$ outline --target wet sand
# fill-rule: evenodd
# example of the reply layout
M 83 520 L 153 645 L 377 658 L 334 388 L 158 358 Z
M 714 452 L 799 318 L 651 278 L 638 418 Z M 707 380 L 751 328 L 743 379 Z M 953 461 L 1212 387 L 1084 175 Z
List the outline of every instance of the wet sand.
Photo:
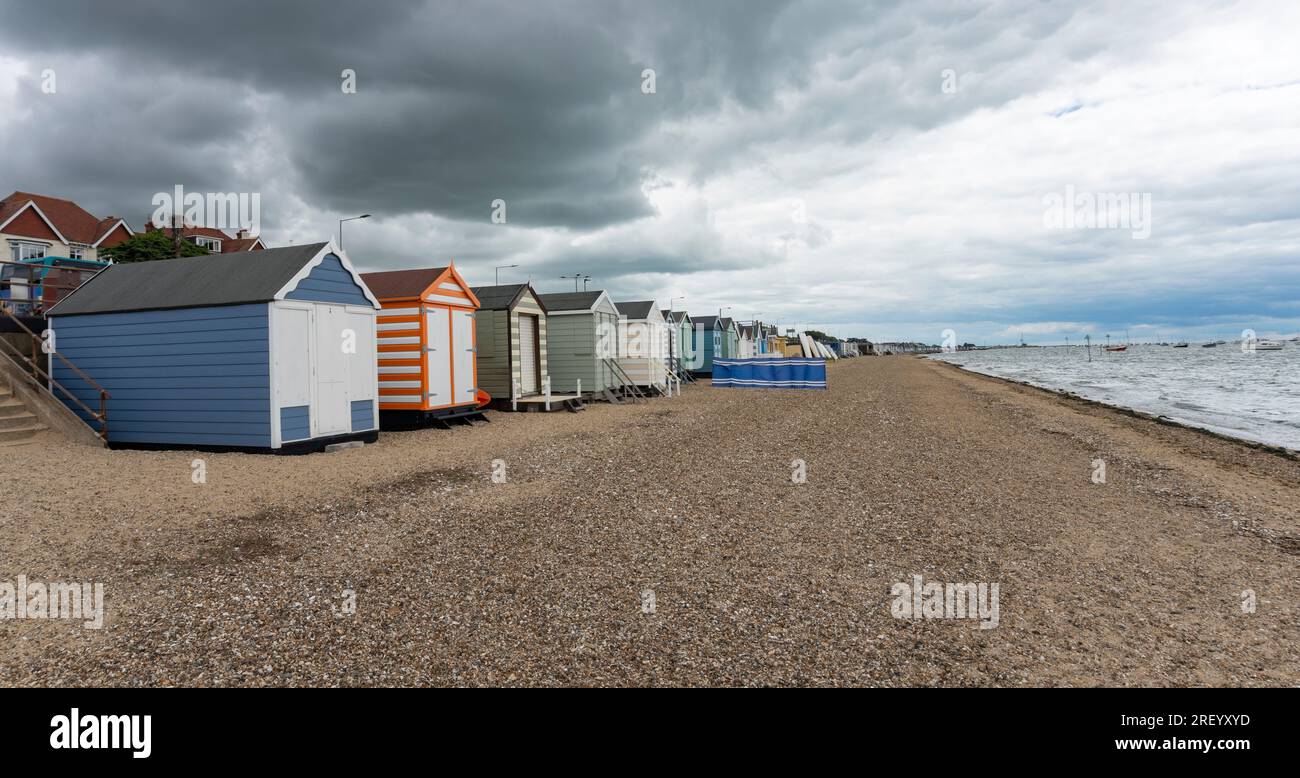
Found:
M 682 397 L 628 406 L 594 406 L 583 414 L 492 414 L 493 423 L 469 429 L 389 434 L 361 450 L 303 457 L 100 451 L 58 443 L 0 450 L 0 488 L 8 498 L 0 527 L 0 580 L 93 581 L 106 585 L 106 627 L 98 631 L 59 621 L 0 621 L 0 685 L 1294 685 L 1300 682 L 1300 463 L 1268 451 L 913 357 L 882 357 L 833 363 L 827 393 L 687 387 Z M 926 582 L 999 584 L 998 626 L 982 630 L 978 619 L 895 619 L 891 587 L 916 575 Z M 491 482 L 493 459 L 506 462 L 506 483 Z M 206 484 L 191 480 L 193 459 L 204 459 Z M 791 482 L 797 459 L 805 461 L 806 483 Z M 1094 483 L 1095 460 L 1105 462 L 1105 483 Z

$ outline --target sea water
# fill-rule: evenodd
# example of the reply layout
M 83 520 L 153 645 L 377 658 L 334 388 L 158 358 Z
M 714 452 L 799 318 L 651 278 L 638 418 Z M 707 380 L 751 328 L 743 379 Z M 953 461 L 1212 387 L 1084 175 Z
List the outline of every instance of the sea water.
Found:
M 1244 351 L 1239 343 L 1230 342 L 1210 349 L 1195 343 L 1186 348 L 1141 344 L 1130 345 L 1126 352 L 1108 352 L 1094 344 L 1090 362 L 1087 346 L 1006 348 L 938 354 L 933 356 L 974 372 L 1021 381 L 1038 387 L 1071 392 L 1084 398 L 1169 418 L 1173 421 L 1256 442 L 1300 450 L 1300 343 L 1286 342 L 1282 351 Z

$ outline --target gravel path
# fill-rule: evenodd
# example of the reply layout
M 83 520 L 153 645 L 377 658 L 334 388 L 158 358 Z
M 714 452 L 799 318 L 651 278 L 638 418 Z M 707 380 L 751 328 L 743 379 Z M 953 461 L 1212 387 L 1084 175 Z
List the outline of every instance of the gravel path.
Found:
M 829 392 L 767 392 L 688 387 L 682 397 L 630 406 L 594 406 L 584 414 L 492 414 L 491 425 L 388 435 L 359 451 L 299 457 L 96 451 L 58 443 L 1 450 L 0 583 L 17 578 L 104 582 L 108 625 L 97 631 L 58 621 L 0 621 L 0 685 L 1295 685 L 1300 682 L 1300 464 L 1269 453 L 917 358 L 863 358 L 831 365 Z M 990 630 L 971 619 L 898 619 L 891 616 L 891 586 L 918 574 L 929 582 L 999 584 L 999 624 Z M 506 461 L 507 483 L 491 482 L 491 461 Z M 794 459 L 806 461 L 807 483 L 791 482 Z M 190 479 L 195 458 L 205 460 L 206 484 Z M 1093 483 L 1095 459 L 1106 462 L 1106 484 Z M 1245 590 L 1254 592 L 1255 612 L 1242 612 Z

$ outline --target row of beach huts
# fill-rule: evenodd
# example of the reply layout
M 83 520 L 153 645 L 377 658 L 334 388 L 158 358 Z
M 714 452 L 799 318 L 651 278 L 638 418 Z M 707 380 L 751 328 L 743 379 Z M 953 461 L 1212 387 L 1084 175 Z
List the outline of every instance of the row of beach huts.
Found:
M 345 253 L 330 243 L 109 266 L 47 310 L 51 391 L 114 446 L 211 448 L 285 452 L 310 451 L 338 443 L 375 440 L 379 430 L 450 424 L 480 417 L 486 407 L 519 410 L 580 410 L 591 400 L 623 401 L 679 393 L 683 383 L 765 359 L 800 371 L 815 361 L 821 372 L 785 385 L 825 388 L 824 359 L 858 355 L 856 343 L 820 344 L 804 335 L 785 337 L 768 324 L 662 309 L 653 301 L 614 301 L 602 290 L 540 295 L 529 283 L 471 287 L 453 265 L 361 274 Z M 779 385 L 756 378 L 727 385 Z

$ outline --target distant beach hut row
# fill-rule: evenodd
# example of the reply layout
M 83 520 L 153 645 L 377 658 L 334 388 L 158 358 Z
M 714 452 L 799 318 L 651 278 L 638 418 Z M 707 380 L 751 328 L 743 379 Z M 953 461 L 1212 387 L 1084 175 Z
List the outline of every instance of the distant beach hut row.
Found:
M 684 380 L 711 373 L 714 361 L 781 355 L 788 347 L 770 326 L 659 309 L 654 301 L 614 302 L 604 290 L 539 295 L 529 283 L 471 287 L 453 266 L 359 274 L 341 249 L 331 243 L 110 266 L 58 302 L 47 314 L 60 360 L 50 359 L 50 375 L 84 403 L 97 401 L 100 388 L 108 392 L 108 443 L 119 446 L 211 448 L 285 452 L 315 450 L 331 443 L 375 440 L 379 430 L 409 428 L 473 418 L 488 406 L 581 409 L 584 399 L 670 394 Z M 92 423 L 84 410 L 69 402 L 68 407 Z

